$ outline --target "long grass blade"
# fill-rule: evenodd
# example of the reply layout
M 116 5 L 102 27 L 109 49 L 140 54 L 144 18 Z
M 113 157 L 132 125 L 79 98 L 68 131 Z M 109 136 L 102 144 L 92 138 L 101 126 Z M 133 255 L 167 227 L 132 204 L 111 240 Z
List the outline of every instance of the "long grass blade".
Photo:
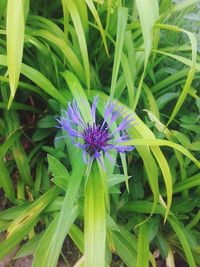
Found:
M 200 168 L 200 163 L 187 149 L 180 145 L 167 140 L 163 140 L 157 139 L 153 140 L 141 139 L 134 139 L 121 144 L 140 146 L 146 145 L 153 146 L 168 146 L 173 148 L 179 151 L 184 155 L 186 156 L 192 161 L 196 164 L 196 166 Z
M 59 212 L 57 215 L 49 226 L 45 233 L 44 234 L 37 247 L 34 257 L 33 265 L 31 266 L 35 267 L 39 266 L 44 267 L 48 266 L 49 256 L 49 251 L 51 248 L 52 240 L 54 236 L 55 232 L 59 222 L 59 214 L 60 216 Z M 71 210 L 69 214 L 69 218 L 64 225 L 65 231 L 64 235 L 66 235 L 68 232 L 72 224 L 76 218 L 78 214 L 78 207 L 76 206 L 74 206 Z M 53 261 L 52 264 L 54 264 Z M 52 266 L 54 265 L 49 265 Z
M 192 83 L 195 73 L 196 66 L 197 50 L 197 42 L 196 38 L 194 34 L 188 31 L 182 29 L 176 26 L 171 25 L 159 24 L 154 25 L 159 28 L 164 29 L 170 30 L 172 31 L 185 33 L 188 37 L 190 41 L 192 50 L 192 57 L 191 68 L 189 72 L 188 73 L 185 85 L 184 86 L 180 96 L 167 123 L 167 126 L 171 123 L 180 109 L 185 100 L 188 93 L 189 93 L 190 87 Z
M 138 250 L 137 259 L 137 267 L 148 267 L 149 265 L 149 247 L 148 232 L 148 228 L 146 224 L 147 223 L 145 223 L 140 226 L 138 240 L 138 247 L 137 252 Z
M 184 250 L 187 261 L 190 267 L 195 267 L 197 266 L 194 260 L 189 243 L 184 232 L 184 230 L 178 223 L 174 218 L 169 217 L 168 220 L 171 226 L 177 235 L 182 246 Z
M 100 19 L 98 13 L 92 0 L 85 0 L 91 12 L 94 17 L 97 24 L 100 32 L 101 34 L 105 49 L 107 54 L 109 54 L 107 45 L 106 38 L 105 30 L 104 30 Z
M 135 109 L 137 105 L 141 92 L 143 82 L 148 61 L 151 51 L 153 43 L 154 38 L 153 31 L 153 27 L 156 21 L 158 20 L 159 16 L 159 8 L 158 1 L 156 0 L 136 0 L 136 2 L 140 19 L 141 23 L 142 31 L 144 42 L 145 56 L 144 67 L 142 75 L 140 79 L 138 87 L 135 98 L 133 109 Z
M 100 267 L 105 266 L 105 253 L 106 231 L 106 220 L 105 205 L 104 190 L 103 190 L 100 176 L 97 164 L 94 163 L 86 186 L 85 195 L 85 205 L 84 210 L 85 226 L 84 230 L 85 244 L 84 258 L 85 256 L 84 267 Z
M 9 109 L 11 105 L 17 89 L 20 74 L 22 58 L 23 53 L 24 35 L 24 27 L 25 29 L 24 23 L 23 0 L 17 0 L 19 1 L 12 0 L 8 0 L 7 5 L 7 19 L 6 24 L 7 46 L 7 58 L 8 68 L 9 80 L 11 92 L 10 100 L 9 101 L 8 107 Z
M 118 10 L 118 14 L 117 31 L 116 44 L 115 49 L 114 60 L 114 64 L 112 72 L 112 77 L 110 93 L 110 96 L 112 99 L 115 93 L 115 89 L 118 75 L 119 69 L 122 53 L 125 35 L 127 22 L 128 14 L 128 9 L 124 7 L 119 7 Z
M 67 6 L 71 17 L 75 28 L 79 44 L 82 56 L 85 73 L 86 78 L 87 88 L 90 89 L 90 70 L 88 54 L 87 45 L 83 27 L 81 21 L 80 17 L 79 12 L 76 5 L 74 1 L 70 0 L 65 0 L 66 6 Z
M 1 157 L 0 160 L 0 168 L 1 172 L 0 179 L 0 185 L 3 189 L 7 198 L 10 198 L 8 199 L 13 200 L 15 197 L 15 192 L 11 177 L 10 176 L 10 175 L 3 159 Z
M 58 223 L 54 232 L 48 252 L 47 258 L 48 262 L 46 266 L 51 267 L 55 267 L 57 263 L 59 257 L 63 242 L 67 233 L 66 225 L 68 225 L 70 220 L 71 220 L 69 216 L 68 216 L 74 206 L 75 201 L 77 197 L 78 190 L 83 176 L 85 172 L 85 164 L 82 160 L 82 158 L 80 154 L 76 161 L 76 165 L 75 165 L 71 175 L 70 179 L 65 195 Z

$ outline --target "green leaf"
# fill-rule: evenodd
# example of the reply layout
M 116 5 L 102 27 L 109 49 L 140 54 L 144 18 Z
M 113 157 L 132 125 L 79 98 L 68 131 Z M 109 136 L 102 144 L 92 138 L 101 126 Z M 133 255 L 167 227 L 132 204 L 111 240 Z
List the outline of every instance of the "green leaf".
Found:
M 22 209 L 18 216 L 12 221 L 7 230 L 7 239 L 0 244 L 0 258 L 1 258 L 7 255 L 16 245 L 22 241 L 24 237 L 28 234 L 39 219 L 39 215 L 44 209 L 52 200 L 56 198 L 60 191 L 57 187 L 53 187 L 55 188 L 51 189 L 43 195 L 37 199 L 37 200 L 27 207 Z
M 35 253 L 35 251 L 41 238 L 44 233 L 42 231 L 41 233 L 37 233 L 37 235 L 36 235 L 31 239 L 26 242 L 18 251 L 14 258 L 15 259 L 16 259 L 30 255 L 36 254 Z
M 156 245 L 157 245 L 159 250 L 160 250 L 161 255 L 163 258 L 167 258 L 167 257 L 169 246 L 166 240 L 161 233 L 158 232 L 155 239 Z
M 45 39 L 52 43 L 60 49 L 63 53 L 69 65 L 83 82 L 85 83 L 85 76 L 83 68 L 78 58 L 74 52 L 68 44 L 61 38 L 50 32 L 49 31 L 40 29 L 41 30 L 36 30 L 30 34 L 34 35 L 32 36 L 37 36 Z
M 123 234 L 122 234 L 118 232 L 114 231 L 112 232 L 112 236 L 114 243 L 114 248 L 117 254 L 123 261 L 127 266 L 136 266 L 136 253 L 133 248 L 130 244 L 125 238 Z
M 68 8 L 70 15 L 72 19 L 77 36 L 81 52 L 85 73 L 86 78 L 87 88 L 90 89 L 90 69 L 88 55 L 87 46 L 83 28 L 80 17 L 79 12 L 75 3 L 73 0 L 65 0 L 65 3 Z
M 188 149 L 191 150 L 196 151 L 200 151 L 200 141 L 194 141 L 196 142 L 192 142 L 192 143 L 188 145 Z
M 17 89 L 20 74 L 22 58 L 23 53 L 24 35 L 24 19 L 23 4 L 23 0 L 17 0 L 19 1 L 12 0 L 8 0 L 7 5 L 7 19 L 6 24 L 7 46 L 7 62 L 8 66 L 9 80 L 11 92 L 10 100 L 9 101 L 8 108 L 10 108 Z
M 40 141 L 44 139 L 52 134 L 50 130 L 49 132 L 49 130 L 45 128 L 45 129 L 38 128 L 34 133 L 32 137 L 32 139 L 35 143 L 36 142 Z
M 12 153 L 16 162 L 19 173 L 22 179 L 25 184 L 30 186 L 31 188 L 33 185 L 33 180 L 31 174 L 30 166 L 28 160 L 28 158 L 26 154 L 23 146 L 19 139 L 18 138 L 12 147 Z
M 126 82 L 128 90 L 129 98 L 130 107 L 133 108 L 134 98 L 134 84 L 132 75 L 128 60 L 127 56 L 124 54 L 122 54 L 121 61 L 122 66 Z
M 22 63 L 21 69 L 21 73 L 36 84 L 41 88 L 48 94 L 52 96 L 53 98 L 58 100 L 63 106 L 66 106 L 66 101 L 62 94 L 58 91 L 52 83 L 41 73 L 35 69 L 27 65 L 23 64 Z M 0 55 L 0 65 L 8 66 L 7 65 L 7 57 L 4 55 Z
M 173 6 L 172 11 L 173 12 L 179 11 L 177 12 L 179 12 L 191 6 L 191 5 L 195 5 L 195 4 L 199 3 L 199 0 L 184 0 L 180 2 L 179 2 Z
M 151 52 L 152 47 L 153 43 L 153 27 L 156 21 L 158 20 L 159 16 L 159 8 L 158 1 L 156 0 L 136 0 L 136 2 L 141 23 L 143 37 L 144 41 L 145 53 L 145 65 L 146 65 Z
M 0 158 L 0 168 L 1 172 L 0 179 L 0 187 L 2 187 L 5 193 L 5 196 L 11 200 L 13 200 L 15 197 L 15 192 L 12 180 L 9 173 L 4 161 L 2 160 L 4 159 Z
M 56 122 L 55 118 L 53 118 L 53 116 L 48 115 L 39 120 L 37 126 L 40 128 L 53 128 L 55 126 Z
M 127 179 L 125 175 L 119 174 L 112 174 L 114 175 L 109 175 L 107 178 L 108 187 L 112 187 L 115 186 L 115 185 L 125 181 Z M 127 178 L 129 179 L 132 177 L 130 176 Z
M 84 252 L 85 262 L 85 266 L 90 267 L 100 267 L 105 266 L 105 254 L 106 232 L 106 219 L 105 200 L 103 187 L 97 164 L 93 163 L 92 169 L 88 180 L 86 186 L 85 195 L 84 218 L 84 228 L 85 248 Z
M 146 223 L 145 223 L 141 225 L 140 224 L 139 230 L 138 243 L 138 247 L 137 252 L 138 250 L 137 257 L 137 267 L 148 267 L 149 265 L 149 247 L 148 232 L 148 228 Z
M 185 232 L 184 234 L 184 229 L 179 225 L 178 221 L 173 218 L 169 217 L 168 220 L 171 226 L 175 232 L 178 237 L 181 244 L 185 253 L 185 255 L 187 259 L 187 263 L 188 263 L 190 267 L 196 267 L 197 265 L 195 263 L 194 258 L 191 251 L 190 246 L 186 237 Z
M 165 55 L 174 59 L 188 66 L 192 67 L 193 62 L 192 61 L 192 60 L 182 56 L 170 53 L 164 52 L 166 51 L 157 50 L 153 50 L 153 52 L 160 54 Z M 195 64 L 195 69 L 199 71 L 200 71 L 200 64 L 198 63 Z M 177 75 L 183 74 L 181 73 L 183 72 L 184 74 L 187 73 L 186 70 L 183 70 L 177 73 Z M 159 81 L 162 82 L 164 81 Z M 168 78 L 170 78 L 169 76 Z
M 21 133 L 17 130 L 15 130 L 15 131 L 11 133 L 11 134 L 7 136 L 7 138 L 3 144 L 1 145 L 0 150 L 0 158 L 4 158 L 3 157 L 6 153 L 7 151 L 13 144 L 20 135 Z
M 190 87 L 192 83 L 195 73 L 196 66 L 197 50 L 197 42 L 196 38 L 194 34 L 188 31 L 182 29 L 176 26 L 164 24 L 156 24 L 156 27 L 163 29 L 170 30 L 172 31 L 185 33 L 188 37 L 190 41 L 191 45 L 192 53 L 191 68 L 187 76 L 186 82 L 176 104 L 170 117 L 167 123 L 167 125 L 169 125 L 175 117 L 178 112 L 180 109 L 186 98 L 186 97 L 190 90 Z
M 200 185 L 200 175 L 199 173 L 191 177 L 189 177 L 184 180 L 180 182 L 175 184 L 173 190 L 174 193 L 182 192 L 183 191 Z
M 60 161 L 51 155 L 48 155 L 48 159 L 49 167 L 50 170 L 53 174 L 54 178 L 51 179 L 56 185 L 60 187 L 64 190 L 65 190 L 66 192 L 70 177 L 70 176 L 67 170 L 64 165 L 60 163 Z
M 146 139 L 147 140 L 141 139 L 136 139 L 121 143 L 121 145 L 129 145 L 142 146 L 146 145 L 153 146 L 168 146 L 173 148 L 179 151 L 184 155 L 186 156 L 192 161 L 196 164 L 196 166 L 200 168 L 200 163 L 187 149 L 180 145 L 167 140 L 163 140 L 159 139 L 150 140 Z
M 119 7 L 118 10 L 117 32 L 116 42 L 114 58 L 114 64 L 112 72 L 112 77 L 110 93 L 110 96 L 112 99 L 115 94 L 115 91 L 116 85 L 119 69 L 122 53 L 125 35 L 127 22 L 128 14 L 128 9 L 124 7 Z
M 50 243 L 48 252 L 46 256 L 48 260 L 47 266 L 51 267 L 55 267 L 57 263 L 59 257 L 63 242 L 67 233 L 67 230 L 66 225 L 69 225 L 69 222 L 71 222 L 71 219 L 69 215 L 74 205 L 83 175 L 84 175 L 86 166 L 82 159 L 82 155 L 79 155 L 74 166 L 69 182 L 66 192 L 58 222 L 52 238 Z
M 38 216 L 45 207 L 53 200 L 54 200 L 61 191 L 58 187 L 54 187 L 38 198 L 38 199 L 25 209 L 24 210 L 16 219 L 12 222 L 7 230 L 7 237 L 11 236 L 15 233 L 22 229 L 26 224 L 34 218 Z
M 100 32 L 101 34 L 105 49 L 107 54 L 109 54 L 107 45 L 106 38 L 105 30 L 103 28 L 101 21 L 99 17 L 99 15 L 96 9 L 92 0 L 85 0 L 85 1 L 87 4 L 91 12 L 94 17 L 97 24 Z
M 136 107 L 141 93 L 143 81 L 145 76 L 145 73 L 149 57 L 151 52 L 154 39 L 153 30 L 154 25 L 157 20 L 158 20 L 159 16 L 159 8 L 158 1 L 156 0 L 136 0 L 136 3 L 141 23 L 142 31 L 144 42 L 145 57 L 144 68 L 142 75 L 140 79 L 138 87 L 135 98 L 133 109 L 137 108 Z
M 75 75 L 71 72 L 70 71 L 66 71 L 63 73 L 62 74 L 67 83 L 72 94 L 76 101 L 86 123 L 87 122 L 92 122 L 93 120 L 89 103 L 86 95 L 79 81 Z
M 69 234 L 70 237 L 82 253 L 84 253 L 84 235 L 82 231 L 74 224 L 73 224 L 70 229 Z
M 151 213 L 153 207 L 153 203 L 152 202 L 144 201 L 133 201 L 135 202 L 130 202 L 124 206 L 122 208 L 123 211 L 130 211 L 140 213 Z M 154 211 L 154 213 L 159 214 L 165 215 L 165 210 L 161 205 L 157 205 L 157 206 Z
M 33 228 L 34 226 L 37 222 L 39 218 L 36 216 L 32 218 L 25 224 L 24 224 L 23 228 L 19 229 L 18 231 L 14 233 L 8 238 L 5 241 L 1 242 L 0 247 L 0 259 L 1 259 L 9 254 L 8 253 L 14 249 L 26 236 Z
M 60 214 L 58 213 L 45 232 L 40 241 L 35 252 L 34 259 L 32 266 L 35 267 L 39 266 L 43 267 L 50 266 L 55 266 L 53 265 L 48 265 L 49 259 L 50 249 L 51 251 L 52 240 L 54 237 L 57 226 L 58 228 L 59 218 Z M 78 214 L 78 207 L 76 206 L 70 210 L 68 218 L 69 218 L 64 224 L 62 228 L 63 228 L 64 232 L 63 230 L 64 237 L 67 234 L 71 226 L 76 218 Z M 54 264 L 53 261 L 52 264 Z
M 145 84 L 143 84 L 143 88 L 147 97 L 148 104 L 150 108 L 150 109 L 153 113 L 159 120 L 160 117 L 159 110 L 155 99 L 149 87 Z

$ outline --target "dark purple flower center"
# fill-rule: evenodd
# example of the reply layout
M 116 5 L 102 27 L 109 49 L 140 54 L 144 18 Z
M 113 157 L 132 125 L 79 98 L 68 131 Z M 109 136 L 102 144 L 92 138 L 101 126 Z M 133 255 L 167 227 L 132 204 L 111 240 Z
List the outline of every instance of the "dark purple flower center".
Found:
M 86 146 L 86 150 L 89 155 L 92 156 L 96 153 L 94 152 L 99 152 L 105 148 L 107 144 L 107 142 L 111 139 L 109 136 L 109 130 L 106 125 L 102 129 L 102 126 L 93 124 L 93 126 L 87 124 L 87 127 L 85 128 L 83 133 L 84 137 L 84 141 Z

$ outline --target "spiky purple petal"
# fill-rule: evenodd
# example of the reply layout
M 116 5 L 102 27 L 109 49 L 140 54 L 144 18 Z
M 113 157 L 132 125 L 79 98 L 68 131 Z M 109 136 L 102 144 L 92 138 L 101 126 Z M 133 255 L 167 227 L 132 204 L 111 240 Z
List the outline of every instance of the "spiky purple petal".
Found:
M 110 127 L 124 114 L 124 109 L 116 109 L 116 106 L 114 102 L 108 101 L 105 107 L 104 114 L 104 118 L 103 123 L 97 124 L 97 113 L 96 115 L 98 100 L 98 96 L 95 98 L 91 108 L 91 114 L 93 119 L 93 123 L 85 123 L 80 113 L 79 109 L 75 100 L 73 100 L 72 105 L 68 102 L 68 109 L 66 112 L 66 116 L 58 119 L 59 127 L 66 131 L 71 138 L 77 139 L 78 143 L 73 141 L 74 144 L 83 150 L 83 157 L 85 162 L 88 163 L 88 160 L 98 159 L 100 163 L 101 159 L 100 158 L 103 152 L 110 160 L 109 151 L 113 150 L 113 149 L 121 153 L 133 150 L 135 148 L 132 146 L 121 146 L 118 144 L 129 140 L 129 138 L 126 130 L 130 127 L 132 122 L 134 119 L 129 114 L 124 118 L 113 132 L 110 131 Z

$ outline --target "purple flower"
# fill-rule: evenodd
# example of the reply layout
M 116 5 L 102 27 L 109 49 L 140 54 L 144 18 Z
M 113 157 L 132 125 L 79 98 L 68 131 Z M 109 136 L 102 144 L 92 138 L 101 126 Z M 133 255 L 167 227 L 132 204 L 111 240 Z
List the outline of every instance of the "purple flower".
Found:
M 97 112 L 98 97 L 95 97 L 94 101 L 91 108 L 91 113 L 93 121 L 86 124 L 80 113 L 79 109 L 75 100 L 73 100 L 72 104 L 68 102 L 68 109 L 65 115 L 56 120 L 59 122 L 59 127 L 66 131 L 73 141 L 74 145 L 78 146 L 78 147 L 83 149 L 83 157 L 85 162 L 92 161 L 90 160 L 97 159 L 101 162 L 100 158 L 103 152 L 110 160 L 111 158 L 108 151 L 115 150 L 122 153 L 133 150 L 135 148 L 132 146 L 124 146 L 119 144 L 129 140 L 129 138 L 126 130 L 133 125 L 130 125 L 134 119 L 129 115 L 122 119 L 120 123 L 112 133 L 110 129 L 112 125 L 117 122 L 124 113 L 123 109 L 117 109 L 115 103 L 108 101 L 105 107 L 104 114 L 104 118 L 101 123 L 97 122 L 98 119 Z

